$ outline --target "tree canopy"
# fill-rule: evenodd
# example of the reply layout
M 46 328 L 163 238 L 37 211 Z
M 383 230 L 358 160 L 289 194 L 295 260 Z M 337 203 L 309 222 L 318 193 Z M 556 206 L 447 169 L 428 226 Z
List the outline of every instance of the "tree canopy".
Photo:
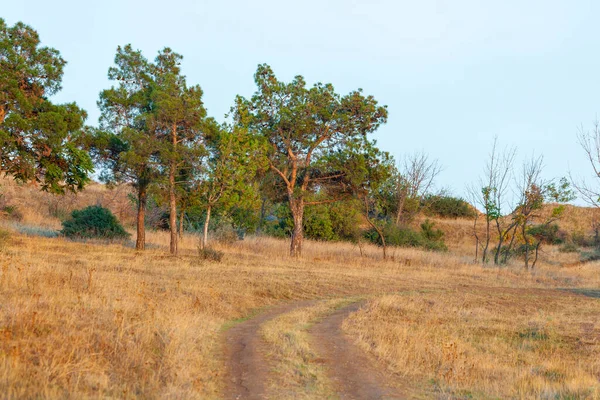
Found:
M 56 49 L 40 46 L 40 38 L 35 30 L 20 22 L 10 27 L 0 18 L 0 170 L 23 182 L 33 181 L 42 184 L 42 189 L 56 193 L 62 193 L 66 190 L 81 190 L 89 180 L 88 176 L 93 170 L 93 164 L 88 154 L 83 148 L 86 131 L 83 124 L 88 114 L 74 103 L 62 104 L 54 104 L 48 99 L 60 90 L 65 61 Z
M 237 97 L 235 112 L 236 123 L 263 137 L 268 144 L 267 157 L 270 169 L 284 184 L 287 197 L 294 221 L 290 253 L 294 256 L 300 256 L 303 235 L 302 226 L 304 207 L 330 200 L 314 200 L 310 198 L 316 193 L 338 185 L 343 175 L 340 171 L 330 168 L 333 164 L 327 161 L 346 148 L 348 141 L 361 137 L 373 132 L 387 120 L 387 107 L 378 105 L 374 97 L 363 95 L 360 89 L 343 96 L 335 92 L 333 85 L 318 83 L 309 88 L 302 76 L 297 76 L 289 83 L 279 81 L 270 67 L 264 64 L 259 66 L 255 75 L 255 81 L 258 91 L 249 99 Z

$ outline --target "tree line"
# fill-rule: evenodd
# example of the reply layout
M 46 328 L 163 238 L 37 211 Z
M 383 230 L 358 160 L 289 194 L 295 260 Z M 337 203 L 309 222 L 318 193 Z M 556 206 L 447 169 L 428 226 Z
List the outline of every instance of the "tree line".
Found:
M 203 221 L 201 246 L 206 249 L 212 214 L 239 213 L 239 219 L 259 214 L 258 229 L 264 229 L 265 221 L 281 211 L 282 230 L 290 236 L 290 256 L 300 257 L 308 219 L 323 222 L 319 212 L 335 219 L 346 237 L 356 237 L 356 226 L 365 220 L 373 240 L 381 245 L 385 259 L 388 242 L 416 244 L 439 249 L 443 234 L 427 221 L 417 233 L 406 229 L 418 214 L 441 205 L 457 216 L 473 216 L 477 260 L 505 263 L 517 236 L 525 245 L 526 266 L 535 265 L 542 240 L 531 233 L 532 222 L 546 201 L 563 203 L 574 198 L 568 182 L 541 180 L 542 159 L 535 159 L 523 167 L 518 186 L 518 200 L 504 213 L 507 189 L 514 180 L 514 151 L 499 152 L 495 144 L 484 177 L 470 190 L 472 203 L 482 210 L 480 214 L 464 201 L 434 190 L 434 180 L 443 168 L 423 152 L 413 154 L 398 164 L 389 153 L 378 148 L 371 136 L 388 119 L 388 109 L 360 88 L 342 96 L 329 84 L 308 85 L 301 75 L 288 82 L 280 81 L 268 64 L 259 65 L 254 76 L 257 91 L 249 98 L 237 96 L 224 123 L 207 115 L 201 86 L 189 84 L 181 69 L 183 57 L 168 47 L 160 50 L 154 59 L 149 59 L 130 45 L 119 47 L 107 76 L 113 84 L 99 94 L 98 104 L 101 114 L 97 127 L 85 126 L 86 112 L 73 103 L 55 104 L 49 98 L 60 90 L 65 61 L 56 49 L 41 46 L 36 30 L 20 22 L 11 27 L 0 18 L 0 170 L 22 182 L 34 181 L 53 194 L 82 190 L 96 167 L 103 182 L 130 185 L 135 189 L 136 219 L 136 250 L 145 249 L 146 214 L 150 200 L 167 205 L 171 254 L 178 254 L 178 236 L 182 234 L 186 218 L 199 213 Z M 594 151 L 599 135 L 597 128 L 594 134 L 579 138 L 594 167 L 598 164 Z M 597 203 L 598 195 L 582 182 L 574 187 Z M 329 236 L 326 225 L 316 228 L 311 224 L 309 234 Z M 561 215 L 558 211 L 540 225 L 549 226 Z M 482 238 L 477 227 L 482 215 L 485 228 Z

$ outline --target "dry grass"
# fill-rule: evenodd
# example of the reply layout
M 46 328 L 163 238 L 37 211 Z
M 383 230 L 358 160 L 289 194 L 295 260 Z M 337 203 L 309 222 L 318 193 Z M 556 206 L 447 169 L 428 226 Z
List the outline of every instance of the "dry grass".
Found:
M 86 186 L 85 190 L 77 194 L 69 193 L 58 195 L 40 191 L 40 187 L 33 184 L 19 184 L 9 177 L 1 176 L 0 181 L 0 219 L 4 215 L 2 208 L 6 205 L 14 209 L 12 217 L 24 224 L 43 228 L 60 229 L 62 220 L 69 217 L 72 211 L 92 205 L 101 205 L 110 209 L 122 223 L 128 226 L 135 223 L 135 207 L 128 197 L 132 190 L 128 185 L 121 185 L 111 189 L 104 185 L 93 182 Z
M 222 386 L 221 327 L 229 321 L 246 315 L 253 309 L 284 301 L 331 298 L 424 289 L 443 296 L 449 307 L 470 287 L 480 287 L 480 292 L 507 296 L 507 301 L 528 306 L 520 331 L 524 329 L 526 318 L 543 323 L 532 301 L 510 300 L 520 293 L 517 289 L 568 287 L 598 288 L 600 283 L 596 264 L 564 268 L 557 263 L 543 263 L 531 274 L 517 267 L 489 268 L 471 264 L 468 256 L 424 252 L 412 249 L 394 249 L 390 260 L 382 262 L 379 248 L 367 246 L 364 258 L 352 244 L 307 242 L 300 262 L 287 257 L 288 242 L 266 238 L 250 238 L 232 245 L 213 245 L 226 254 L 222 263 L 201 262 L 196 255 L 197 237 L 186 236 L 181 245 L 181 257 L 173 258 L 166 255 L 167 235 L 163 233 L 148 233 L 149 250 L 140 254 L 130 247 L 117 244 L 79 243 L 59 238 L 27 237 L 14 232 L 0 253 L 0 391 L 6 398 L 92 398 L 105 397 L 128 398 L 218 398 Z M 597 312 L 591 301 L 574 296 L 548 297 L 548 306 L 543 309 L 552 316 L 557 332 L 571 321 L 575 324 L 569 332 L 575 339 L 589 337 L 576 324 L 591 319 L 590 312 Z M 568 351 L 559 349 L 555 363 L 572 367 L 574 357 L 591 348 L 571 346 Z M 391 321 L 377 320 L 376 327 L 399 321 L 390 313 Z M 498 318 L 506 318 L 510 312 L 498 309 Z M 588 366 L 573 370 L 590 373 Z M 489 308 L 486 315 L 493 319 L 494 309 Z M 513 292 L 504 292 L 499 288 L 514 288 Z M 549 261 L 555 253 L 545 255 Z
M 439 392 L 449 397 L 504 398 L 600 398 L 600 325 L 597 317 L 600 313 L 600 301 L 563 291 L 539 289 L 519 289 L 480 287 L 465 287 L 430 291 L 413 291 L 380 297 L 345 321 L 344 328 L 353 335 L 360 346 L 376 355 L 394 372 L 419 380 L 433 382 Z
M 271 349 L 269 358 L 274 361 L 275 380 L 269 384 L 268 399 L 319 399 L 332 398 L 334 391 L 326 375 L 325 367 L 316 361 L 317 357 L 310 345 L 310 338 L 307 330 L 313 322 L 351 301 L 346 299 L 335 299 L 321 302 L 315 305 L 298 309 L 280 316 L 264 324 L 261 330 L 261 334 Z

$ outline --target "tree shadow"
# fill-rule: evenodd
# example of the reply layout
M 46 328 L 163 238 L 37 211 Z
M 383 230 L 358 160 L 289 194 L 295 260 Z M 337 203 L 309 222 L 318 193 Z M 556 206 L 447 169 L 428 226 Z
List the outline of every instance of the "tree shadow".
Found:
M 563 289 L 563 290 L 577 294 L 583 295 L 589 297 L 595 298 L 599 298 L 600 300 L 600 289 L 587 289 L 579 288 L 577 289 Z

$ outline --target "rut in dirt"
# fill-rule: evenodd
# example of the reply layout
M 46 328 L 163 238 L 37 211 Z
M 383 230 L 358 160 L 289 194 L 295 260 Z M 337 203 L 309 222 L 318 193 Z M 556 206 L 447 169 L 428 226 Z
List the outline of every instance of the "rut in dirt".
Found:
M 265 399 L 270 370 L 270 363 L 268 359 L 269 348 L 262 338 L 259 330 L 263 324 L 278 316 L 292 311 L 298 308 L 311 306 L 315 301 L 303 301 L 275 306 L 253 318 L 235 325 L 226 332 L 225 343 L 225 350 L 227 370 L 224 395 L 225 399 L 261 400 Z
M 318 362 L 323 364 L 334 387 L 340 400 L 349 400 L 404 399 L 410 397 L 396 387 L 390 386 L 389 382 L 394 381 L 398 382 L 396 377 L 389 373 L 370 356 L 353 344 L 343 331 L 341 325 L 348 315 L 358 310 L 363 303 L 352 303 L 333 312 L 316 323 L 309 331 L 313 348 L 319 356 Z M 268 358 L 270 349 L 261 336 L 260 329 L 263 324 L 279 316 L 303 307 L 314 305 L 317 301 L 305 301 L 276 306 L 253 318 L 238 324 L 227 331 L 224 344 L 227 366 L 224 395 L 224 399 L 261 400 L 266 398 L 267 387 L 270 380 L 272 364 Z
M 410 397 L 397 387 L 390 386 L 389 383 L 398 379 L 388 372 L 371 357 L 355 345 L 342 330 L 342 322 L 347 318 L 349 314 L 356 311 L 361 307 L 362 303 L 353 303 L 332 313 L 313 326 L 309 331 L 312 336 L 314 349 L 321 357 L 319 361 L 323 363 L 328 370 L 328 374 L 341 400 L 384 399 L 404 399 Z

